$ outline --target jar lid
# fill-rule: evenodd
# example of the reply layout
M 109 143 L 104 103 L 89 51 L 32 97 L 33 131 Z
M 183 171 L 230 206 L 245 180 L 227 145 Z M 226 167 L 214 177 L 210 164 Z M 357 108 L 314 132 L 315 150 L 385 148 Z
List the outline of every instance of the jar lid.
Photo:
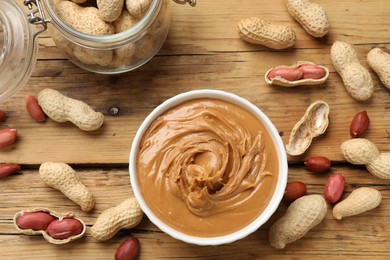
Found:
M 30 24 L 22 8 L 14 1 L 4 0 L 0 0 L 0 102 L 10 97 L 20 90 L 29 78 L 36 61 L 37 45 L 35 39 L 35 30 L 34 26 Z

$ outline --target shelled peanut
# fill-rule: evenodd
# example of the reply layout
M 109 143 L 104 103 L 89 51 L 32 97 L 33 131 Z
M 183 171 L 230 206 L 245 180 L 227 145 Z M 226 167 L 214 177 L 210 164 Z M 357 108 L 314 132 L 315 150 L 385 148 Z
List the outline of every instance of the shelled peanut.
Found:
M 369 126 L 370 122 L 370 119 L 367 113 L 367 111 L 363 111 L 356 113 L 352 120 L 350 126 L 350 134 L 353 138 L 357 137 L 361 137 L 366 131 Z
M 82 182 L 80 176 L 68 165 L 64 163 L 45 162 L 41 164 L 39 170 L 39 174 L 42 180 L 48 185 L 60 191 L 67 197 L 74 202 L 80 206 L 83 211 L 88 212 L 92 210 L 94 206 L 94 199 L 92 194 Z
M 119 205 L 108 209 L 101 213 L 94 224 L 91 229 L 91 233 L 94 238 L 100 241 L 104 241 L 109 239 L 113 237 L 119 230 L 133 228 L 141 222 L 143 215 L 143 213 L 135 197 L 131 197 L 121 202 Z
M 137 237 L 132 237 L 123 241 L 117 249 L 115 253 L 115 260 L 132 260 L 137 258 L 140 252 L 140 243 Z
M 339 173 L 334 173 L 328 177 L 325 187 L 324 194 L 326 199 L 331 203 L 335 203 L 339 201 L 344 191 L 345 185 L 345 178 L 343 174 Z
M 269 69 L 265 74 L 265 79 L 266 83 L 286 87 L 292 87 L 302 85 L 318 85 L 324 83 L 327 79 L 329 75 L 329 71 L 326 67 L 307 61 L 300 61 L 295 64 L 291 66 L 286 66 L 282 65 Z
M 307 191 L 307 187 L 303 182 L 299 181 L 295 181 L 287 183 L 284 194 L 283 199 L 286 201 L 293 201 L 305 195 Z
M 304 164 L 307 170 L 313 173 L 323 173 L 327 172 L 330 168 L 331 166 L 331 162 L 327 157 L 321 156 L 312 156 L 305 160 Z
M 7 116 L 5 111 L 0 109 L 0 122 L 1 122 L 5 121 Z
M 47 208 L 35 208 L 33 209 L 29 209 L 23 210 L 15 214 L 13 219 L 16 229 L 20 232 L 26 235 L 41 235 L 49 242 L 53 244 L 64 244 L 80 238 L 86 233 L 86 224 L 80 219 L 75 217 L 73 213 L 59 213 Z
M 290 134 L 289 142 L 286 146 L 286 152 L 290 155 L 294 156 L 303 154 L 309 147 L 312 141 L 312 139 L 324 133 L 329 125 L 329 105 L 325 102 L 321 100 L 312 103 L 307 109 L 304 115 L 295 125 L 292 130 Z
M 5 128 L 0 130 L 0 148 L 3 148 L 8 147 L 12 145 L 16 142 L 17 136 L 17 130 L 15 129 L 9 128 Z
M 39 122 L 43 122 L 45 119 L 46 118 L 44 113 L 38 102 L 38 100 L 33 96 L 29 95 L 26 99 L 26 109 L 32 118 Z
M 21 169 L 20 165 L 13 163 L 4 163 L 0 164 L 0 179 L 15 173 L 17 172 Z

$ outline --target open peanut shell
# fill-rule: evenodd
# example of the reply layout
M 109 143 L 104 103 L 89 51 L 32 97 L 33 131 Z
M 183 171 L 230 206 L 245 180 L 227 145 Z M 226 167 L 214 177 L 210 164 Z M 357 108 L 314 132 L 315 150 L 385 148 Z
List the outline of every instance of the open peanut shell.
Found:
M 309 61 L 299 61 L 295 64 L 290 66 L 282 65 L 274 67 L 268 70 L 265 74 L 265 83 L 285 87 L 293 87 L 303 85 L 318 85 L 324 83 L 327 79 L 329 75 L 329 69 L 323 66 L 314 63 Z M 278 76 L 272 79 L 269 78 L 269 76 L 270 72 L 276 69 L 283 68 L 298 68 L 303 65 L 315 65 L 323 69 L 325 72 L 324 76 L 318 79 L 306 78 L 290 81 Z
M 296 124 L 292 130 L 290 137 L 289 142 L 286 146 L 286 152 L 290 155 L 296 156 L 304 153 L 309 147 L 311 143 L 313 138 L 323 134 L 326 130 L 329 124 L 329 105 L 325 102 L 320 100 L 311 104 L 306 111 L 304 115 Z
M 26 209 L 16 213 L 14 216 L 13 221 L 14 225 L 19 232 L 26 235 L 42 235 L 49 243 L 56 244 L 65 244 L 77 239 L 78 239 L 84 236 L 86 231 L 86 226 L 84 222 L 80 219 L 76 217 L 75 217 L 74 213 L 70 212 L 66 213 L 59 213 L 53 210 L 46 208 L 34 208 L 32 209 Z M 18 218 L 24 214 L 28 213 L 32 213 L 30 212 L 44 212 L 49 214 L 57 219 L 61 220 L 64 218 L 70 218 L 74 219 L 78 221 L 82 224 L 83 228 L 82 232 L 80 234 L 64 239 L 56 239 L 52 237 L 44 230 L 22 229 L 18 226 L 17 221 Z

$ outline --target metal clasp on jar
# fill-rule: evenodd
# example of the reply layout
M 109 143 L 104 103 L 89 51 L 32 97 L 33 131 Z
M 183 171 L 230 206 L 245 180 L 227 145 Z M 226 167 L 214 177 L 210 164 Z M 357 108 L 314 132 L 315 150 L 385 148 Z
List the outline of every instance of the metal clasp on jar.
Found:
M 51 21 L 45 18 L 45 16 L 42 5 L 40 1 L 41 0 L 23 0 L 23 4 L 29 8 L 29 10 L 32 10 L 31 13 L 28 14 L 28 18 L 30 23 L 36 25 L 41 25 L 43 28 L 39 30 L 34 34 L 34 38 L 39 34 L 47 30 L 47 23 Z M 37 8 L 33 10 L 34 4 Z
M 179 4 L 184 4 L 188 3 L 192 6 L 194 6 L 192 7 L 196 6 L 196 0 L 172 0 L 175 2 Z

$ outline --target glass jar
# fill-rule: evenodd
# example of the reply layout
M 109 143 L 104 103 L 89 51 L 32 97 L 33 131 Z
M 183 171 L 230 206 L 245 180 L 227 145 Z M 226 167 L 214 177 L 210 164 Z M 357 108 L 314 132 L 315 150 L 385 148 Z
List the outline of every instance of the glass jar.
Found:
M 56 11 L 56 7 L 60 0 L 17 0 L 30 8 L 31 13 L 27 13 L 13 0 L 0 0 L 0 101 L 7 99 L 18 91 L 28 79 L 33 69 L 36 59 L 38 34 L 47 29 L 57 46 L 66 56 L 72 62 L 81 68 L 92 72 L 104 74 L 117 74 L 127 72 L 135 69 L 149 61 L 159 50 L 165 41 L 170 25 L 170 0 L 150 0 L 150 6 L 143 16 L 131 27 L 121 32 L 103 36 L 94 36 L 77 31 L 62 20 Z M 196 5 L 196 0 L 172 0 L 181 4 L 189 3 L 192 7 Z M 35 25 L 41 25 L 41 29 L 37 31 Z
M 146 12 L 131 28 L 108 35 L 98 36 L 82 33 L 68 25 L 74 21 L 71 19 L 78 19 L 77 23 L 82 23 L 82 15 L 75 15 L 66 23 L 60 16 L 56 10 L 59 0 L 43 0 L 45 10 L 50 18 L 49 22 L 53 25 L 48 27 L 50 34 L 57 45 L 73 63 L 86 70 L 103 74 L 116 74 L 134 70 L 148 61 L 157 53 L 163 44 L 169 31 L 170 23 L 170 0 L 150 0 L 150 6 Z M 175 2 L 183 4 L 187 2 L 193 6 L 196 4 L 196 0 L 174 0 Z M 113 27 L 116 27 L 113 21 Z
M 0 0 L 0 102 L 8 98 L 17 92 L 25 83 L 29 77 L 33 69 L 36 59 L 37 45 L 35 39 L 35 27 L 28 22 L 25 14 L 19 5 L 13 0 Z
M 79 32 L 63 21 L 57 13 L 56 8 L 56 0 L 43 0 L 45 10 L 50 18 L 50 23 L 48 27 L 49 33 L 58 47 L 62 50 L 69 60 L 80 67 L 86 70 L 98 73 L 107 74 L 114 74 L 126 72 L 134 69 L 142 65 L 152 58 L 159 50 L 164 42 L 168 33 L 170 25 L 170 0 L 152 0 L 149 8 L 140 20 L 130 28 L 125 31 L 109 35 L 99 36 L 95 36 Z M 72 17 L 66 19 L 79 19 L 76 23 L 80 24 L 85 21 L 80 18 L 83 14 L 76 14 Z M 91 22 L 86 19 L 86 23 Z M 111 25 L 112 29 L 115 26 Z

